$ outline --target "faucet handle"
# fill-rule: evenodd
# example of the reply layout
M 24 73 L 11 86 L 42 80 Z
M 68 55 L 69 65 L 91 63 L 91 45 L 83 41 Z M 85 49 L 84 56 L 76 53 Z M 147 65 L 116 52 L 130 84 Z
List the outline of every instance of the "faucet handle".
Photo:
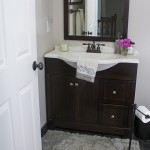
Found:
M 95 45 L 101 46 L 105 46 L 105 44 L 97 44 Z
M 89 42 L 88 45 L 87 52 L 91 52 L 91 44 Z
M 92 45 L 89 43 L 83 43 L 83 45 Z
M 97 52 L 100 53 L 101 53 L 100 46 L 102 44 L 96 44 L 98 45 L 97 48 Z
M 87 52 L 91 52 L 91 44 L 89 43 L 83 43 L 83 45 L 88 45 L 86 53 Z

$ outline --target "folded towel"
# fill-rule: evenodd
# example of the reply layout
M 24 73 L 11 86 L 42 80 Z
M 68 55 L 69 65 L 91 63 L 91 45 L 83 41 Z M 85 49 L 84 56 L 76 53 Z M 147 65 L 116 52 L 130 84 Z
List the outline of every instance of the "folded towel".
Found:
M 79 58 L 77 61 L 77 67 L 76 74 L 76 78 L 82 79 L 90 82 L 94 82 L 98 66 L 98 60 L 84 59 Z
M 69 35 L 75 35 L 75 13 L 71 13 L 70 15 L 69 13 Z
M 77 13 L 76 14 L 76 35 L 82 35 L 82 32 L 85 31 L 85 23 L 84 10 L 82 9 L 78 9 Z
M 81 26 L 81 32 L 85 31 L 85 23 L 84 10 L 82 9 L 78 9 L 80 13 Z

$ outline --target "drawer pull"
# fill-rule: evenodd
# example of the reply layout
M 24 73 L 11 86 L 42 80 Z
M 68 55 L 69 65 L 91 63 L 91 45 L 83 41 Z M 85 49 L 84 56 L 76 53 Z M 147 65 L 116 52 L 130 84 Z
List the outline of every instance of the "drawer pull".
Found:
M 118 93 L 115 91 L 113 91 L 113 95 L 116 95 Z
M 73 86 L 73 83 L 70 83 L 70 86 Z
M 78 83 L 75 83 L 76 88 L 78 85 Z
M 111 115 L 111 118 L 114 119 L 116 117 L 113 115 Z

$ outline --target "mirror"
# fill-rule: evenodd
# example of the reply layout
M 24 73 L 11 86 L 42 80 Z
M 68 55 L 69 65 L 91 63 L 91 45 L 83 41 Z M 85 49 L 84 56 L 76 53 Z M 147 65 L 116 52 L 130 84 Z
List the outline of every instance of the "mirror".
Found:
M 128 21 L 129 1 L 130 0 L 70 0 L 64 0 L 64 39 L 69 40 L 75 40 L 104 41 L 115 41 L 115 40 L 118 36 L 122 36 L 123 38 L 127 37 Z M 79 2 L 79 1 L 81 2 L 73 6 L 70 2 L 74 3 Z

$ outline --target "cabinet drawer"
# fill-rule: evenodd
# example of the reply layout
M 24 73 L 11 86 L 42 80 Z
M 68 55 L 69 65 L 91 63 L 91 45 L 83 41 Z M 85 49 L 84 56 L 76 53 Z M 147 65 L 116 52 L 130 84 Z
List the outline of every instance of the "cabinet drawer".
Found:
M 128 126 L 128 120 L 129 108 L 124 106 L 107 105 L 101 105 L 100 103 L 99 110 L 99 123 L 103 126 L 114 127 L 127 128 Z
M 130 89 L 131 85 L 130 81 L 113 80 L 112 80 L 104 80 L 103 87 L 102 98 L 102 102 L 105 104 L 112 104 L 125 105 L 129 105 L 130 103 Z

